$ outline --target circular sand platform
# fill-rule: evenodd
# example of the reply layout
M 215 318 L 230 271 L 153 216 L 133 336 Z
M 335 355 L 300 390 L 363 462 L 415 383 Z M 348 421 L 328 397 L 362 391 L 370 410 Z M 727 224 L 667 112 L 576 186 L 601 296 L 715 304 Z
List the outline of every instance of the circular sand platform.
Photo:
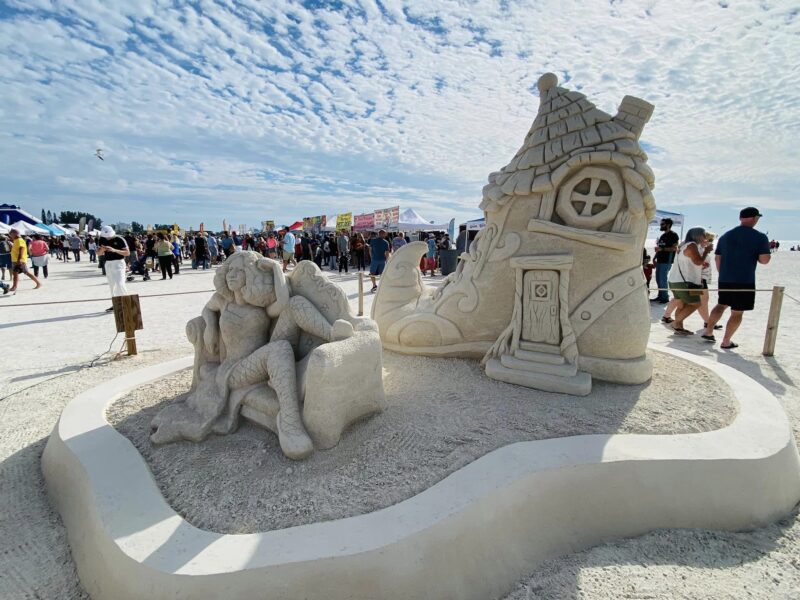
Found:
M 195 527 L 222 533 L 253 533 L 365 514 L 411 498 L 474 460 L 498 448 L 517 442 L 591 434 L 674 434 L 713 431 L 731 423 L 737 410 L 730 389 L 717 375 L 686 360 L 654 352 L 654 378 L 645 385 L 627 386 L 595 382 L 590 398 L 543 392 L 499 382 L 485 376 L 475 360 L 412 357 L 384 352 L 386 412 L 360 422 L 345 433 L 339 446 L 297 463 L 283 457 L 275 434 L 247 423 L 230 436 L 212 436 L 198 445 L 187 441 L 155 447 L 149 440 L 151 418 L 166 404 L 189 389 L 192 371 L 188 369 L 123 396 L 108 407 L 107 420 L 130 440 L 146 460 L 165 498 L 175 511 Z
M 731 424 L 712 431 L 668 434 L 588 434 L 510 443 L 482 455 L 410 498 L 365 514 L 275 530 L 234 535 L 204 530 L 189 523 L 166 502 L 146 462 L 131 442 L 110 425 L 105 414 L 115 400 L 175 375 L 192 363 L 190 357 L 148 367 L 88 389 L 68 403 L 46 445 L 41 464 L 50 496 L 63 519 L 83 587 L 97 600 L 137 598 L 304 598 L 319 600 L 442 598 L 477 600 L 505 595 L 532 566 L 554 557 L 616 538 L 629 537 L 662 528 L 704 528 L 738 530 L 761 526 L 788 514 L 800 497 L 800 459 L 786 415 L 770 391 L 734 369 L 671 349 L 660 350 L 671 359 L 685 359 L 714 373 L 729 385 L 737 410 Z M 455 383 L 460 372 L 456 369 L 446 375 Z M 697 381 L 686 375 L 696 394 Z M 686 364 L 672 361 L 685 374 Z

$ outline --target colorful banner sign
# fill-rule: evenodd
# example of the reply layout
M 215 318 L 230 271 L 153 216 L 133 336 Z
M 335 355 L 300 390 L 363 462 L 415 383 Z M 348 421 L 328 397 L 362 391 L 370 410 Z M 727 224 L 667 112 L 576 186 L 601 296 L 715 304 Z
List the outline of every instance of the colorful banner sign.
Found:
M 367 214 L 355 215 L 354 220 L 354 229 L 357 231 L 369 231 L 374 229 L 374 213 L 369 213 Z
M 379 209 L 374 211 L 374 227 L 378 229 L 383 228 L 397 227 L 399 220 L 399 206 L 395 206 L 387 209 Z
M 319 233 L 325 226 L 327 219 L 326 215 L 317 215 L 319 216 L 307 217 L 303 218 L 303 230 L 316 233 Z
M 268 221 L 264 221 L 264 227 L 266 231 L 274 231 L 275 229 L 275 224 L 274 220 L 266 220 Z
M 386 227 L 389 215 L 387 210 L 383 209 L 378 209 L 373 212 L 374 218 L 374 227 L 377 229 Z
M 336 222 L 336 230 L 338 231 L 345 230 L 349 231 L 352 225 L 353 219 L 352 213 L 348 212 L 349 213 L 338 214 Z

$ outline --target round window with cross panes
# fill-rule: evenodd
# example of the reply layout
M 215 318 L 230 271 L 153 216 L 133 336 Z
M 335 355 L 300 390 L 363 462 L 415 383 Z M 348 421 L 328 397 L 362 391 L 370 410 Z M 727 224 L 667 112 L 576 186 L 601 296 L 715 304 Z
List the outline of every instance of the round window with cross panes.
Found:
M 559 191 L 556 206 L 556 212 L 567 225 L 585 229 L 597 229 L 613 221 L 620 209 L 624 195 L 624 185 L 618 173 L 610 168 L 592 166 L 582 169 L 564 183 Z

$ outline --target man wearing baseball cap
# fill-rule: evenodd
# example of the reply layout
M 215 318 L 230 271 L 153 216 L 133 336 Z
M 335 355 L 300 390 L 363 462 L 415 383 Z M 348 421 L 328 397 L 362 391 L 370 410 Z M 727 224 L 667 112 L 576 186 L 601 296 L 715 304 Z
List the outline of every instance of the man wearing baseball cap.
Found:
M 758 264 L 767 264 L 771 257 L 769 241 L 766 235 L 756 230 L 755 226 L 762 215 L 756 207 L 747 207 L 740 211 L 740 225 L 728 231 L 719 238 L 715 253 L 716 267 L 719 274 L 718 281 L 719 290 L 718 303 L 711 312 L 702 339 L 714 343 L 716 340 L 713 334 L 714 327 L 721 318 L 727 308 L 731 307 L 731 313 L 727 322 L 720 348 L 725 349 L 733 349 L 739 346 L 731 340 L 741 324 L 743 313 L 753 309 L 755 298 L 755 272 Z
M 114 229 L 110 226 L 106 225 L 101 228 L 100 235 L 101 240 L 99 241 L 97 254 L 105 257 L 105 268 L 107 280 L 111 289 L 112 296 L 120 296 L 128 294 L 125 284 L 125 263 L 123 259 L 131 253 L 125 239 L 115 233 Z M 107 309 L 107 313 L 113 311 L 113 306 Z

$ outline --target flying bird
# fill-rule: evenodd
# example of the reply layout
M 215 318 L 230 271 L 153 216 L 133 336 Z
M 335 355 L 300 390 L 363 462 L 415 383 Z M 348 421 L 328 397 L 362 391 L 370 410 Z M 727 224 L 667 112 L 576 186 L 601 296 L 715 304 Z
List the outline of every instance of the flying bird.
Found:
M 104 161 L 103 155 L 103 150 L 98 148 L 96 151 L 95 156 L 101 160 L 102 161 Z

